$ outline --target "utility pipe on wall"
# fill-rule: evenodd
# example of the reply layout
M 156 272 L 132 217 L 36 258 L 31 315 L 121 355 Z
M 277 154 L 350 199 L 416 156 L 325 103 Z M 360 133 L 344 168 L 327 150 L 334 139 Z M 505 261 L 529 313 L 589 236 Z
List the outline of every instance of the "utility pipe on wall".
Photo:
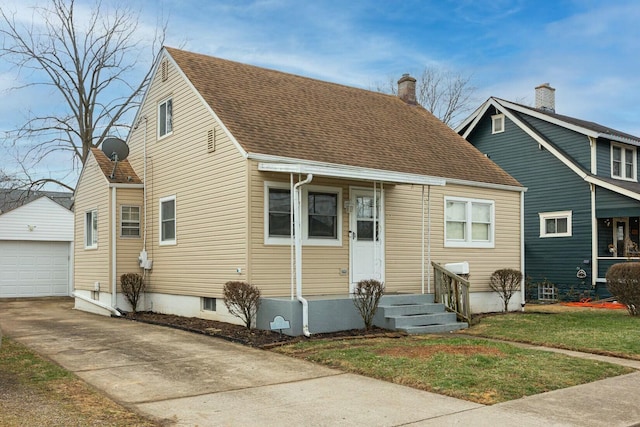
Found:
M 302 295 L 302 219 L 301 198 L 299 193 L 302 186 L 311 182 L 313 178 L 313 174 L 308 174 L 305 180 L 299 182 L 294 185 L 294 218 L 293 218 L 295 234 L 295 258 L 296 280 L 296 294 L 297 298 L 302 304 L 302 323 L 303 334 L 308 337 L 310 336 L 308 321 L 308 302 Z

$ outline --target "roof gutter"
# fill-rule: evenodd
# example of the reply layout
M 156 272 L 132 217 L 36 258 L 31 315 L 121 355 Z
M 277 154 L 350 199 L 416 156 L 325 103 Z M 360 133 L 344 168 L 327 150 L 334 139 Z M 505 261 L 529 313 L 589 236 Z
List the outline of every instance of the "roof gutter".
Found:
M 259 162 L 258 171 L 288 173 L 309 174 L 313 175 L 348 179 L 394 183 L 445 186 L 445 178 L 401 172 L 353 166 L 310 161 L 306 160 L 250 153 L 247 158 Z

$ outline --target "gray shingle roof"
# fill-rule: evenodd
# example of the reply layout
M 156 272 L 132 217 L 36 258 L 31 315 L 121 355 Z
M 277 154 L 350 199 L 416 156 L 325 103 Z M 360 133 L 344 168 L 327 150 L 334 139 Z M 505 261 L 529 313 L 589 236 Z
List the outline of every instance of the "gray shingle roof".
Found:
M 271 155 L 325 163 L 512 186 L 521 186 L 518 182 L 467 142 L 454 131 L 420 106 L 410 105 L 394 96 L 312 79 L 171 48 L 165 49 L 246 152 L 253 154 Z

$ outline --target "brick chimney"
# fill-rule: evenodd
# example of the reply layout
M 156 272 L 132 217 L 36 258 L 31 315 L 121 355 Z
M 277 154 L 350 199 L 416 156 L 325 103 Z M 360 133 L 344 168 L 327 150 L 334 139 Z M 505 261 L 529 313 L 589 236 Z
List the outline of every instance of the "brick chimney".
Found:
M 398 82 L 398 97 L 405 102 L 412 105 L 417 105 L 416 96 L 416 79 L 412 77 L 408 74 L 404 74 Z
M 535 108 L 545 111 L 555 113 L 555 88 L 552 88 L 548 83 L 544 83 L 535 88 Z

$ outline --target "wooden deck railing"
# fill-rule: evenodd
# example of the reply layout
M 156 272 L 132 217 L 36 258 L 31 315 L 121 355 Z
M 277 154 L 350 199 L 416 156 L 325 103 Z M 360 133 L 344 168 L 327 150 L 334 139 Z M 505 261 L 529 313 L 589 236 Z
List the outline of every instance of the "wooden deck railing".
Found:
M 456 313 L 459 320 L 470 322 L 471 318 L 469 295 L 470 282 L 466 279 L 451 272 L 445 269 L 442 265 L 432 262 L 434 270 L 435 282 L 435 302 L 444 304 L 448 310 Z

